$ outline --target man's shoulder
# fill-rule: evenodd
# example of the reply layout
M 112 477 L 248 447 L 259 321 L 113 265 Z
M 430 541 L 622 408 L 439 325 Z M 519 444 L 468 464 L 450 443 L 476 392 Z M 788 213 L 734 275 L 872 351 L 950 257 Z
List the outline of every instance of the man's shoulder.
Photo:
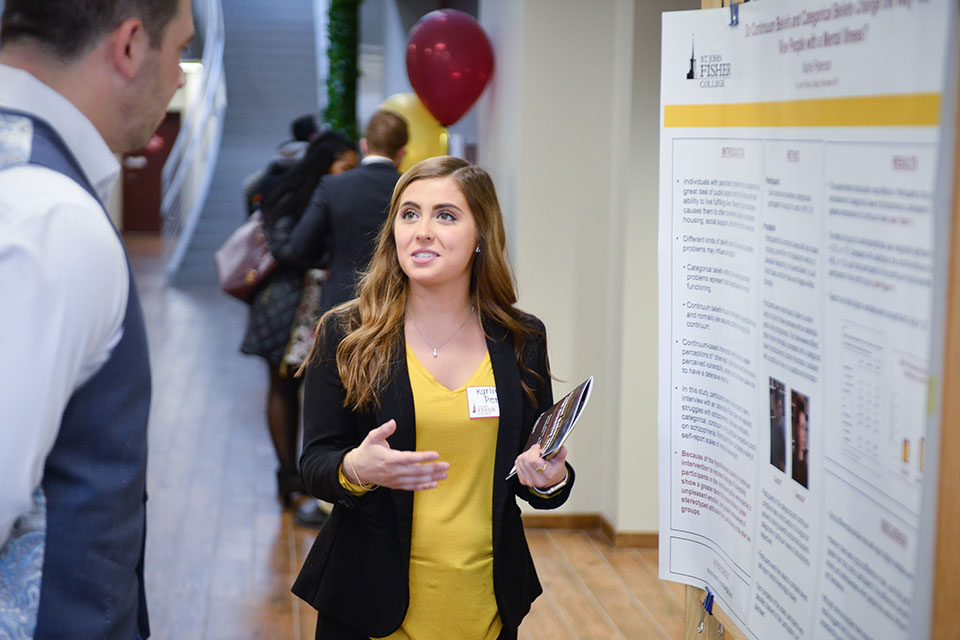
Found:
M 0 170 L 0 205 L 8 215 L 17 212 L 29 211 L 34 212 L 64 207 L 68 207 L 89 210 L 103 216 L 103 207 L 85 188 L 69 177 L 55 170 L 32 164 L 11 166 Z
M 342 173 L 324 177 L 319 187 L 326 195 L 327 200 L 333 210 L 355 211 L 357 207 L 381 209 L 390 198 L 399 175 L 393 167 L 387 166 L 375 168 L 371 165 L 358 167 Z
M 110 261 L 122 261 L 123 255 L 120 241 L 110 221 L 99 202 L 82 187 L 70 178 L 53 170 L 33 165 L 23 165 L 0 170 L 0 235 L 7 241 L 41 245 L 47 248 L 67 246 L 74 259 L 85 259 L 97 254 L 104 256 Z
M 44 274 L 45 294 L 49 297 L 72 296 L 75 291 L 86 291 L 90 282 L 97 283 L 96 292 L 100 296 L 104 309 L 120 309 L 118 295 L 125 301 L 127 271 L 123 247 L 113 226 L 97 200 L 70 178 L 50 169 L 31 165 L 6 168 L 0 172 L 0 252 L 8 261 L 5 266 L 17 264 L 19 269 Z
M 330 186 L 364 183 L 374 184 L 383 182 L 396 181 L 400 175 L 394 166 L 383 163 L 374 163 L 366 165 L 361 165 L 351 170 L 338 174 L 332 175 L 325 177 L 324 182 L 329 181 Z

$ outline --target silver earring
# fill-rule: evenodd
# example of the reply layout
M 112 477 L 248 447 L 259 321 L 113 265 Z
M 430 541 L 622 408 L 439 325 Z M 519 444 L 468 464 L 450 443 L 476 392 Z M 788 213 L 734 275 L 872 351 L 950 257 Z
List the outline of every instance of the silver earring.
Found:
M 475 253 L 480 253 L 480 246 L 478 245 L 475 250 Z

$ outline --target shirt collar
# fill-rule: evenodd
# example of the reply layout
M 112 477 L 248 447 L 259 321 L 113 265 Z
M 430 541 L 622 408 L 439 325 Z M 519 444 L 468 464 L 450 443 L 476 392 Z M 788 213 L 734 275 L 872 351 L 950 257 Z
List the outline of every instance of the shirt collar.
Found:
M 395 164 L 390 158 L 384 156 L 372 154 L 368 154 L 361 160 L 361 165 L 378 164 L 388 164 L 392 166 Z
M 114 155 L 90 120 L 65 97 L 24 70 L 0 64 L 0 106 L 24 112 L 44 120 L 56 130 L 77 160 L 88 179 L 103 202 L 107 201 L 109 192 L 120 172 L 120 167 Z

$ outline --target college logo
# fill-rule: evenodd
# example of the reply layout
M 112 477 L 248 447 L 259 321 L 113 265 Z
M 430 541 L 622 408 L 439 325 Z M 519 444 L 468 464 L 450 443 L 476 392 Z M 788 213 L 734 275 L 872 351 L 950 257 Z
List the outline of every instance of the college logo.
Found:
M 717 88 L 725 86 L 726 79 L 732 77 L 732 63 L 724 62 L 722 53 L 713 53 L 701 54 L 698 60 L 695 50 L 695 44 L 692 36 L 691 41 L 691 50 L 690 65 L 686 76 L 687 80 L 699 80 L 700 88 Z

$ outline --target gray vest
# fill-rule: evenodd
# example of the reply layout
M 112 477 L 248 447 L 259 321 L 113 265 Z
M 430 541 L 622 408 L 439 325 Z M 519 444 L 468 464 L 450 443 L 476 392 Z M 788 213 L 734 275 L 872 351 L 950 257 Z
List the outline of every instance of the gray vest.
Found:
M 0 637 L 29 638 L 35 619 L 35 639 L 79 639 L 132 640 L 149 636 L 143 580 L 146 500 L 147 423 L 151 387 L 146 335 L 137 289 L 128 263 L 130 283 L 122 337 L 101 369 L 69 398 L 53 449 L 46 460 L 42 482 L 35 495 L 35 510 L 16 522 L 12 535 L 0 550 L 0 573 L 7 572 L 7 585 L 0 576 Z M 97 199 L 94 189 L 62 139 L 47 123 L 31 116 L 0 109 L 0 169 L 17 164 L 37 164 L 68 176 Z

